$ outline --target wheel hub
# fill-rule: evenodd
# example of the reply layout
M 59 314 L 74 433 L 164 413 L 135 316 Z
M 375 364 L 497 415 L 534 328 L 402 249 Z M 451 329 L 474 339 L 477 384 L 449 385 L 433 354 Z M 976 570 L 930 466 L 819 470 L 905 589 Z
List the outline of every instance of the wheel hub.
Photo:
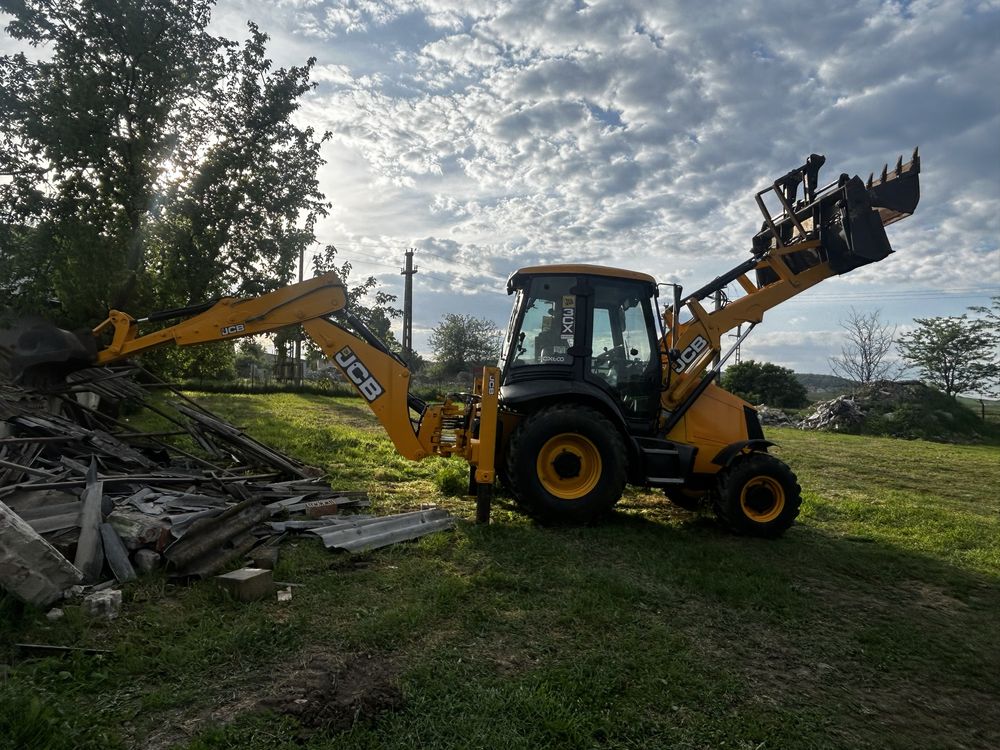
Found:
M 773 477 L 765 475 L 760 475 L 752 479 L 745 484 L 740 495 L 740 500 L 743 511 L 750 518 L 759 523 L 765 523 L 773 520 L 779 516 L 784 508 L 785 502 L 785 494 L 784 489 L 779 481 Z
M 602 475 L 602 461 L 600 453 L 595 444 L 587 437 L 578 433 L 563 433 L 549 438 L 543 445 L 536 459 L 536 470 L 538 479 L 544 490 L 557 498 L 565 500 L 575 500 L 583 498 L 596 487 Z
M 579 476 L 581 472 L 582 464 L 581 457 L 567 450 L 563 450 L 552 462 L 553 468 L 558 476 L 562 479 L 567 479 Z

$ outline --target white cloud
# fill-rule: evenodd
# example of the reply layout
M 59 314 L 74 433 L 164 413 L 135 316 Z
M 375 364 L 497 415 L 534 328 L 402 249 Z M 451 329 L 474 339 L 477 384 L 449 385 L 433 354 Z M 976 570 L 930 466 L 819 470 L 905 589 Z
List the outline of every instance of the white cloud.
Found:
M 994 81 L 1000 65 L 1000 12 L 995 4 L 963 2 L 884 2 L 865 0 L 823 6 L 780 0 L 720 3 L 611 0 L 606 2 L 445 0 L 285 0 L 279 12 L 248 0 L 221 0 L 220 4 L 271 14 L 264 28 L 276 33 L 282 58 L 294 56 L 294 39 L 318 59 L 318 90 L 300 115 L 305 122 L 334 133 L 321 181 L 335 207 L 323 241 L 376 237 L 387 257 L 411 245 L 461 263 L 432 267 L 418 283 L 417 293 L 451 291 L 468 303 L 519 265 L 576 260 L 630 267 L 698 286 L 742 259 L 761 220 L 751 194 L 816 151 L 828 155 L 827 181 L 843 171 L 865 175 L 919 143 L 923 156 L 922 201 L 914 217 L 889 229 L 896 256 L 847 276 L 838 288 L 939 288 L 1000 286 L 1000 216 L 994 207 L 1000 195 L 1000 89 Z M 798 341 L 768 334 L 767 350 L 787 358 L 823 347 L 826 328 Z M 502 324 L 504 299 L 493 293 L 486 307 Z M 789 328 L 807 334 L 814 318 L 800 316 Z M 912 301 L 909 316 L 926 314 L 921 302 Z M 484 270 L 473 275 L 462 262 Z

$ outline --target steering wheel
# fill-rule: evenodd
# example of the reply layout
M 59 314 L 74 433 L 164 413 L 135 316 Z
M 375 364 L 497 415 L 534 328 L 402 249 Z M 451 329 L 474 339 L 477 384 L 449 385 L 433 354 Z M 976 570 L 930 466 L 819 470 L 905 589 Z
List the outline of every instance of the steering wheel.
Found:
M 617 345 L 612 348 L 603 352 L 598 355 L 593 357 L 593 363 L 595 367 L 604 368 L 611 368 L 617 362 L 625 361 L 625 347 L 622 345 Z

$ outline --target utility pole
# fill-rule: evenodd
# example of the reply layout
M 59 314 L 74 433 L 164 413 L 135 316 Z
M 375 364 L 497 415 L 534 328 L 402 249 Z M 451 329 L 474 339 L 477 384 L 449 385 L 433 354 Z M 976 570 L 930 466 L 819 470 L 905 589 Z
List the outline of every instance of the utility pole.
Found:
M 405 266 L 400 273 L 405 276 L 404 289 L 404 300 L 402 342 L 403 355 L 404 359 L 409 359 L 412 354 L 412 277 L 419 269 L 413 265 L 414 248 L 408 248 L 405 254 Z
M 741 343 L 737 343 L 734 355 L 734 364 L 737 365 L 741 363 Z M 736 338 L 738 342 L 742 335 L 742 324 L 739 324 L 735 334 L 729 334 L 729 338 Z
M 297 329 L 296 333 L 294 349 L 294 360 L 293 381 L 296 386 L 301 386 L 302 382 L 301 349 L 301 340 L 302 336 L 301 329 Z M 298 281 L 303 282 L 304 262 L 304 247 L 300 247 L 298 271 Z

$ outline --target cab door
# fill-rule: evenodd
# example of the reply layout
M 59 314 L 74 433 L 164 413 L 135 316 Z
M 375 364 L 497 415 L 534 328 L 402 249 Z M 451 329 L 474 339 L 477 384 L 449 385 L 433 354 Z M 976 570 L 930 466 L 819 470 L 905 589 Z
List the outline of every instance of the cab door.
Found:
M 654 314 L 655 304 L 649 294 L 648 285 L 623 279 L 593 278 L 588 280 L 590 288 L 587 327 L 590 354 L 584 359 L 585 379 L 602 389 L 619 404 L 623 416 L 633 429 L 640 430 L 651 427 L 658 413 L 661 382 L 660 360 Z

